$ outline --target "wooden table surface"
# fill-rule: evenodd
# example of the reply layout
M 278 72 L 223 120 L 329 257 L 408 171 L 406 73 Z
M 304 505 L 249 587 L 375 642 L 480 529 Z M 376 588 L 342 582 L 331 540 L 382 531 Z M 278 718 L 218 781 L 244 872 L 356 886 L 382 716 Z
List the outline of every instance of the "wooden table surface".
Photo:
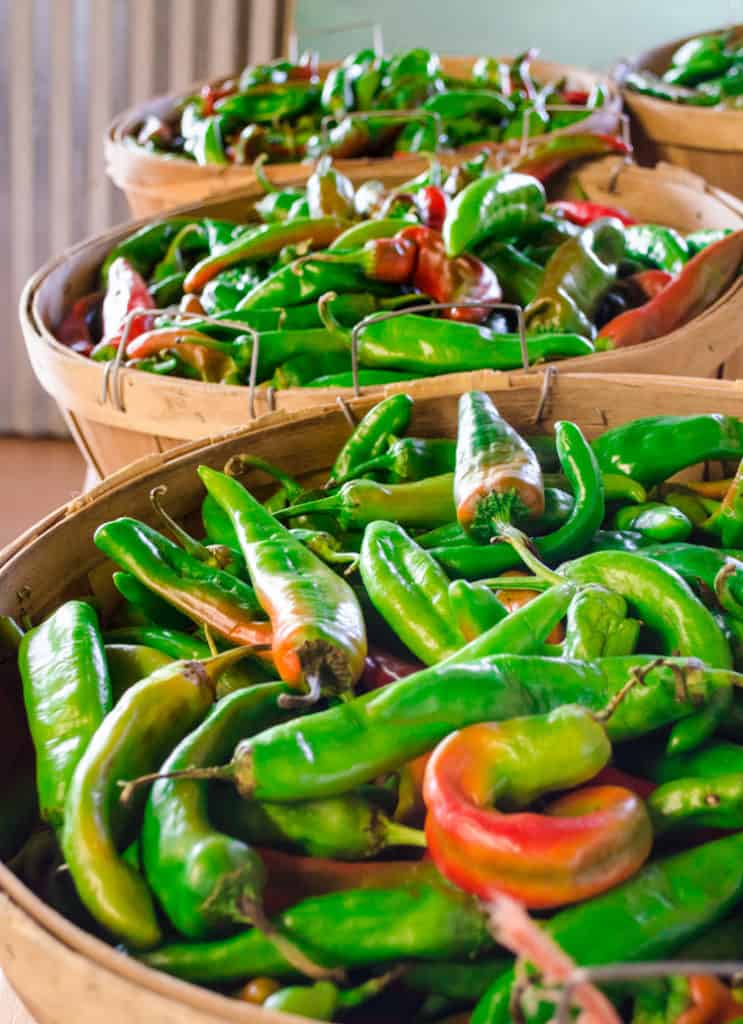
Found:
M 3 1024 L 34 1024 L 33 1020 L 18 999 L 5 978 L 1 969 L 0 971 L 0 1021 Z

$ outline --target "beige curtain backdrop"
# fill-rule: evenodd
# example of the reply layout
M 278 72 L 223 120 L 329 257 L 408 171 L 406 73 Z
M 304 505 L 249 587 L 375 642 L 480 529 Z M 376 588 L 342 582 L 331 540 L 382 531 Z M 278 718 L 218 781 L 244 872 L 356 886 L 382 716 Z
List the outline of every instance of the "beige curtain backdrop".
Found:
M 0 62 L 0 237 L 5 256 L 0 256 L 0 307 L 6 311 L 6 328 L 0 344 L 0 434 L 48 435 L 65 433 L 55 406 L 37 384 L 29 367 L 16 313 L 19 292 L 28 276 L 39 266 L 75 242 L 128 218 L 124 196 L 110 183 L 104 171 L 102 138 L 113 114 L 153 95 L 185 87 L 196 80 L 236 71 L 248 62 L 269 60 L 282 50 L 291 10 L 288 0 L 0 0 L 0 36 L 6 50 Z

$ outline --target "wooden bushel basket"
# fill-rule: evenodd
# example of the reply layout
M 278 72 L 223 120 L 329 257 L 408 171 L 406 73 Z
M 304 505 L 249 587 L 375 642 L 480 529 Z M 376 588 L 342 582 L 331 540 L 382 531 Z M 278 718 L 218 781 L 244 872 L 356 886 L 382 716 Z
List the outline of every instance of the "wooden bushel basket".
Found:
M 150 216 L 182 204 L 189 204 L 237 189 L 255 185 L 255 178 L 251 166 L 227 165 L 200 166 L 187 158 L 151 153 L 133 144 L 133 134 L 148 115 L 167 117 L 184 97 L 199 91 L 203 82 L 184 93 L 158 97 L 118 115 L 110 125 L 104 141 L 107 170 L 114 183 L 125 192 L 132 214 L 137 217 Z M 606 106 L 567 131 L 586 130 L 613 132 L 617 129 L 621 106 L 620 94 L 607 76 L 557 63 L 535 60 L 532 65 L 534 77 L 542 83 L 565 78 L 570 88 L 589 91 L 594 84 L 602 84 L 609 96 Z M 403 181 L 428 167 L 427 157 L 411 154 L 407 156 L 378 159 L 362 158 L 336 161 L 335 166 L 346 173 L 357 170 L 368 177 L 378 177 L 379 168 L 404 174 Z M 299 163 L 269 164 L 270 178 L 277 184 L 289 183 L 308 173 L 307 164 Z M 442 57 L 442 68 L 452 76 L 469 76 L 475 57 Z M 319 73 L 326 74 L 333 64 L 321 64 Z M 456 159 L 456 153 L 449 153 L 447 158 Z
M 622 94 L 631 115 L 632 131 L 639 160 L 652 164 L 664 160 L 699 174 L 711 184 L 743 198 L 743 110 L 720 110 L 664 101 L 624 88 Z M 660 75 L 669 67 L 671 55 L 687 39 L 681 39 L 646 52 L 615 70 L 616 81 L 620 86 L 628 71 L 649 70 Z M 739 36 L 743 29 L 743 24 L 733 29 Z
M 122 370 L 115 381 L 107 379 L 104 366 L 71 352 L 55 340 L 53 332 L 64 311 L 77 297 L 95 288 L 99 266 L 110 248 L 134 229 L 131 224 L 73 248 L 33 276 L 21 296 L 20 315 L 30 360 L 43 387 L 55 398 L 92 470 L 101 477 L 147 454 L 162 451 L 178 443 L 243 425 L 250 420 L 249 388 L 162 377 L 133 370 Z M 592 200 L 622 206 L 642 220 L 664 222 L 685 232 L 701 228 L 743 228 L 743 203 L 705 185 L 701 179 L 675 168 L 644 169 L 612 157 L 585 164 L 568 179 L 564 192 L 574 190 Z M 710 309 L 694 321 L 663 338 L 636 347 L 560 361 L 560 371 L 671 373 L 689 376 L 713 376 L 741 345 L 740 324 L 743 313 L 743 281 L 738 282 Z M 353 395 L 352 389 L 293 388 L 269 394 L 264 390 L 256 390 L 253 413 L 260 417 L 274 407 L 290 410 L 324 404 Z M 186 211 L 200 215 L 248 219 L 258 191 L 254 188 L 212 200 Z M 385 172 L 376 167 L 374 174 L 394 186 L 408 175 L 397 167 Z M 365 394 L 383 395 L 384 387 L 363 388 Z M 357 183 L 365 179 L 364 172 L 353 173 Z
M 0 554 L 0 613 L 16 616 L 23 610 L 36 623 L 63 600 L 89 593 L 88 574 L 102 566 L 104 558 L 91 539 L 99 523 L 124 514 L 152 521 L 149 492 L 156 483 L 168 486 L 168 507 L 180 519 L 196 514 L 204 494 L 195 471 L 201 462 L 220 469 L 231 455 L 246 451 L 270 459 L 310 485 L 324 476 L 350 429 L 343 412 L 335 406 L 301 412 L 275 412 L 250 428 L 233 431 L 211 444 L 203 441 L 148 458 L 121 471 L 75 501 L 48 516 Z M 271 1013 L 178 981 L 147 968 L 76 927 L 32 894 L 7 867 L 0 864 L 0 964 L 39 1024 L 239 1024 L 291 1024 L 300 1018 Z M 428 379 L 408 386 L 415 401 L 410 432 L 417 436 L 455 436 L 458 396 L 468 388 L 489 390 L 502 414 L 523 433 L 542 433 L 562 418 L 577 421 L 590 439 L 610 428 L 644 415 L 678 415 L 711 412 L 739 415 L 743 410 L 743 392 L 737 384 L 712 380 L 606 374 L 510 375 L 483 371 L 454 380 Z M 22 701 L 13 672 L 1 678 L 10 711 L 0 719 L 0 742 L 8 743 L 23 726 Z M 350 400 L 350 411 L 357 420 L 375 401 L 370 395 Z M 13 782 L 12 770 L 4 783 Z

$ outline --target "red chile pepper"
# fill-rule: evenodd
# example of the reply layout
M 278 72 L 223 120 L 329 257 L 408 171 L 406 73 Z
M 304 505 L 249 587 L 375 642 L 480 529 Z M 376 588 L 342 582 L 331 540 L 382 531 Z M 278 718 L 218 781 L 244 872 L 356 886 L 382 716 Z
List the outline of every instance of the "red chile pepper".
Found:
M 548 211 L 559 213 L 567 220 L 577 225 L 586 226 L 596 220 L 608 217 L 617 219 L 625 226 L 637 224 L 637 220 L 624 209 L 587 201 L 578 201 L 560 200 L 549 204 Z
M 118 348 L 125 326 L 125 321 L 128 314 L 137 309 L 156 309 L 155 303 L 144 279 L 124 257 L 118 257 L 111 265 L 108 272 L 108 285 L 102 308 L 103 342 Z M 154 326 L 154 315 L 141 315 L 133 318 L 129 328 L 128 341 L 149 330 Z
M 434 751 L 425 772 L 424 797 L 427 809 L 426 834 L 430 854 L 443 875 L 462 889 L 489 900 L 504 892 L 531 908 L 550 908 L 588 898 L 620 883 L 641 868 L 652 847 L 652 827 L 645 805 L 633 792 L 617 786 L 590 786 L 559 798 L 540 813 L 520 811 L 506 815 L 490 807 L 494 798 L 512 808 L 524 808 L 545 792 L 569 788 L 593 778 L 611 757 L 611 747 L 604 729 L 592 714 L 573 704 L 547 714 L 473 725 L 447 736 Z M 548 746 L 539 737 L 549 738 Z
M 346 252 L 336 252 L 306 257 L 314 263 L 323 262 L 350 265 L 359 267 L 366 278 L 378 281 L 402 284 L 407 283 L 414 273 L 418 249 L 417 243 L 413 239 L 405 238 L 399 233 L 393 237 L 370 239 L 359 248 Z
M 587 157 L 614 153 L 627 154 L 631 152 L 631 147 L 618 137 L 598 133 L 588 134 L 575 133 L 559 135 L 536 147 L 521 160 L 516 163 L 512 169 L 532 176 L 544 183 L 567 164 L 573 161 Z
M 442 303 L 481 300 L 490 303 L 496 303 L 502 300 L 502 291 L 495 273 L 484 263 L 472 255 L 464 254 L 451 259 L 446 254 L 446 247 L 441 233 L 422 226 L 411 226 L 406 228 L 397 236 L 415 241 L 418 246 L 418 257 L 411 283 L 415 289 L 427 295 L 435 302 Z M 466 307 L 457 307 L 444 311 L 442 315 L 448 319 L 477 323 L 485 321 L 491 312 L 488 308 Z
M 587 104 L 589 97 L 589 93 L 584 90 L 574 89 L 572 90 L 564 90 L 561 95 L 562 102 L 566 104 L 578 106 L 584 106 Z
M 211 116 L 215 111 L 215 105 L 217 101 L 237 91 L 235 80 L 228 80 L 220 85 L 208 83 L 201 87 L 200 96 L 202 105 L 201 116 L 206 117 Z
M 671 283 L 643 306 L 620 314 L 601 329 L 600 338 L 604 348 L 625 347 L 642 343 L 669 333 L 698 315 L 715 302 L 737 275 L 743 256 L 743 229 L 727 236 L 705 248 L 690 260 Z
M 626 279 L 628 283 L 637 285 L 641 291 L 649 300 L 653 298 L 657 295 L 668 285 L 674 280 L 675 275 L 666 270 L 656 269 L 649 269 L 633 275 Z
M 423 188 L 415 195 L 415 206 L 424 226 L 438 231 L 442 229 L 448 206 L 448 197 L 442 188 L 431 185 Z
M 94 345 L 90 332 L 88 321 L 89 316 L 100 297 L 100 293 L 96 292 L 82 297 L 74 302 L 56 331 L 55 336 L 58 341 L 73 351 L 85 356 L 89 356 L 93 349 Z
M 381 688 L 389 684 L 421 670 L 423 666 L 421 662 L 404 660 L 381 649 L 372 647 L 368 650 L 364 664 L 364 668 L 359 687 L 360 691 L 365 692 Z

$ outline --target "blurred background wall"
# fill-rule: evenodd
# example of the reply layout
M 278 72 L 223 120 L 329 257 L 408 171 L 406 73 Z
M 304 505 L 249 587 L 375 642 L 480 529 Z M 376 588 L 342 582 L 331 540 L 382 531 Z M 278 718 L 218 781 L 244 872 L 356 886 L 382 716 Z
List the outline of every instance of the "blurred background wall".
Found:
M 607 69 L 617 58 L 680 35 L 743 20 L 743 0 L 507 0 L 293 0 L 92 0 L 0 0 L 0 37 L 5 51 L 0 62 L 0 234 L 5 252 L 0 264 L 0 307 L 7 312 L 0 373 L 0 434 L 55 435 L 64 430 L 53 403 L 39 388 L 28 364 L 15 313 L 23 283 L 34 270 L 75 242 L 127 218 L 124 199 L 104 174 L 102 137 L 113 114 L 152 95 L 185 88 L 192 81 L 238 70 L 247 62 L 268 60 L 277 53 L 293 9 L 299 47 L 315 47 L 323 58 L 336 58 L 371 41 L 371 20 L 381 25 L 387 50 L 424 46 L 455 54 L 514 53 L 531 45 L 540 47 L 545 58 Z

